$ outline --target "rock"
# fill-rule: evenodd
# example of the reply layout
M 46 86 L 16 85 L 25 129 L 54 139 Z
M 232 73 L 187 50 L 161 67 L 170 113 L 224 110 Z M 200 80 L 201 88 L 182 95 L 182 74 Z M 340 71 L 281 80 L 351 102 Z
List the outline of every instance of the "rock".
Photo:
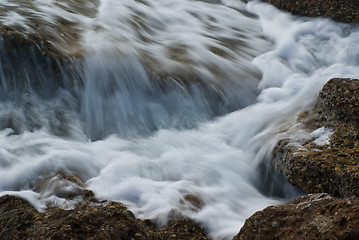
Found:
M 39 36 L 43 39 L 45 39 L 66 55 L 82 55 L 83 51 L 81 47 L 81 36 L 82 28 L 80 27 L 81 23 L 79 16 L 87 18 L 94 18 L 98 12 L 97 10 L 100 3 L 100 0 L 62 0 L 61 3 L 57 2 L 49 2 L 45 4 L 41 3 L 25 1 L 19 1 L 8 4 L 2 4 L 0 11 L 0 26 L 10 27 L 12 30 L 25 35 Z
M 323 88 L 319 96 L 319 100 L 317 108 L 317 113 L 320 117 L 320 120 L 326 122 L 327 125 L 336 125 L 337 122 L 344 122 L 350 124 L 359 124 L 359 100 L 358 96 L 359 88 L 359 80 L 353 79 L 340 79 L 336 78 L 330 80 Z
M 93 192 L 86 189 L 82 179 L 80 177 L 69 175 L 64 172 L 59 171 L 61 172 L 53 173 L 47 176 L 40 176 L 36 182 L 33 187 L 34 191 L 38 193 L 41 199 L 45 199 L 53 196 L 64 200 L 64 202 L 72 201 L 73 202 L 79 202 L 83 201 L 94 202 L 98 203 L 99 202 L 95 197 Z M 46 207 L 59 207 L 56 205 L 54 205 L 54 201 L 48 200 L 50 201 L 45 201 Z
M 43 177 L 34 185 L 34 190 L 39 193 L 40 198 L 45 198 L 50 196 L 69 201 L 78 204 L 71 209 L 67 210 L 57 207 L 56 203 L 46 202 L 47 207 L 46 212 L 39 212 L 25 200 L 19 197 L 6 195 L 0 198 L 0 239 L 40 239 L 103 239 L 140 240 L 142 239 L 155 240 L 182 239 L 207 240 L 206 234 L 199 224 L 190 219 L 186 218 L 179 214 L 173 216 L 167 226 L 163 227 L 158 227 L 150 220 L 145 220 L 137 219 L 132 212 L 127 209 L 122 203 L 110 201 L 100 201 L 96 199 L 93 192 L 86 189 L 82 179 L 76 176 L 72 176 L 63 172 L 59 172 L 50 176 Z M 187 201 L 200 202 L 200 200 L 194 196 L 189 196 L 185 198 Z
M 17 197 L 11 196 L 5 196 L 0 198 L 0 239 L 25 239 L 29 237 L 27 229 L 34 225 L 36 220 L 36 213 L 37 213 L 36 209 L 29 205 L 27 201 Z
M 133 214 L 122 204 L 118 202 L 94 202 L 86 201 L 79 204 L 72 210 L 67 210 L 56 208 L 50 208 L 44 213 L 39 212 L 26 201 L 18 197 L 12 196 L 4 196 L 0 198 L 0 239 L 40 239 L 113 239 L 130 240 L 134 239 L 138 240 L 142 239 L 155 240 L 180 239 L 186 240 L 191 239 L 203 240 L 208 239 L 198 223 L 196 223 L 189 219 L 182 218 L 178 219 L 173 219 L 166 227 L 160 228 L 156 227 L 150 220 L 144 220 L 136 219 Z
M 40 97 L 50 98 L 54 96 L 58 88 L 71 88 L 76 84 L 80 84 L 78 68 L 77 58 L 71 56 L 67 56 L 59 50 L 48 40 L 37 34 L 33 34 L 29 33 L 23 34 L 9 27 L 0 26 L 0 81 L 2 82 L 1 95 L 0 99 L 7 99 L 11 97 L 17 98 L 16 93 L 36 92 Z
M 348 23 L 359 23 L 359 1 L 355 0 L 292 0 L 262 0 L 263 2 L 267 2 L 272 4 L 280 9 L 288 11 L 295 15 L 299 15 L 311 17 L 325 17 L 333 19 L 333 20 Z
M 257 212 L 248 219 L 238 234 L 232 239 L 237 240 L 259 239 L 265 240 L 278 239 L 276 240 L 296 239 L 300 240 L 305 239 L 335 239 L 350 240 L 359 239 L 359 198 L 355 197 L 340 199 L 334 198 L 326 194 L 310 194 L 298 198 L 283 205 L 277 206 L 270 206 L 261 211 Z
M 308 138 L 303 142 L 297 142 L 294 136 L 289 138 L 280 140 L 273 152 L 273 159 L 272 163 L 287 177 L 289 182 L 298 186 L 308 193 L 315 193 L 326 192 L 337 197 L 346 197 L 354 195 L 359 196 L 359 102 L 356 97 L 359 93 L 359 80 L 353 79 L 331 79 L 323 88 L 319 95 L 318 102 L 311 111 L 301 114 L 298 120 L 302 125 L 302 130 L 309 132 L 313 135 L 313 130 L 321 128 L 332 132 L 328 143 L 322 144 L 318 143 L 317 137 Z
M 30 33 L 23 33 L 8 27 L 0 26 L 0 102 L 7 107 L 2 107 L 10 112 L 0 114 L 0 129 L 10 128 L 14 130 L 14 135 L 26 131 L 33 131 L 47 125 L 54 134 L 61 136 L 69 136 L 72 130 L 66 127 L 66 114 L 64 108 L 57 108 L 51 107 L 51 110 L 47 111 L 47 116 L 53 116 L 54 121 L 48 121 L 49 118 L 42 116 L 38 113 L 39 103 L 38 98 L 48 102 L 64 93 L 63 88 L 68 96 L 64 98 L 63 103 L 72 108 L 78 107 L 77 91 L 83 84 L 81 76 L 81 64 L 76 57 L 66 55 L 40 34 Z

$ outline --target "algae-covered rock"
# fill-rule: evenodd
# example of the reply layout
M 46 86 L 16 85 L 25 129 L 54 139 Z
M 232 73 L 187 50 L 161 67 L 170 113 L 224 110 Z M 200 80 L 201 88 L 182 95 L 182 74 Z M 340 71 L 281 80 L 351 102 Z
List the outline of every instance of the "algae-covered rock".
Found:
M 338 197 L 345 197 L 354 195 L 359 196 L 359 117 L 359 102 L 357 98 L 359 94 L 359 80 L 353 79 L 331 79 L 323 88 L 319 95 L 318 102 L 311 111 L 302 114 L 298 120 L 302 125 L 302 130 L 309 132 L 313 137 L 319 128 L 328 135 L 326 142 L 319 143 L 318 137 L 309 138 L 302 142 L 298 142 L 294 136 L 280 140 L 273 152 L 273 163 L 288 179 L 288 181 L 300 187 L 307 192 L 312 193 L 316 193 L 325 192 Z
M 333 20 L 348 23 L 359 23 L 359 1 L 355 0 L 261 0 L 272 4 L 280 9 L 288 11 L 295 15 L 299 15 L 311 17 L 325 17 L 333 19 Z
M 126 206 L 119 202 L 109 201 L 99 201 L 95 196 L 93 192 L 85 188 L 85 185 L 80 177 L 67 174 L 63 172 L 59 172 L 48 176 L 41 177 L 33 187 L 47 207 L 46 212 L 39 212 L 25 200 L 19 197 L 7 195 L 0 197 L 0 240 L 31 239 L 37 240 L 48 239 L 94 239 L 99 240 L 104 239 L 139 240 L 161 240 L 176 239 L 185 240 L 189 239 L 198 240 L 207 240 L 206 234 L 199 224 L 178 214 L 171 217 L 167 226 L 159 227 L 149 219 L 145 220 L 137 219 L 132 212 L 127 209 Z M 184 200 L 200 201 L 194 196 L 186 196 Z
M 334 78 L 329 81 L 323 88 L 319 95 L 319 100 L 318 105 L 316 108 L 319 120 L 323 121 L 328 125 L 330 124 L 335 125 L 339 122 L 358 125 L 359 123 L 359 80 L 353 79 L 342 79 Z
M 330 239 L 343 239 L 350 240 L 359 239 L 359 198 L 355 197 L 340 199 L 334 198 L 326 194 L 310 194 L 293 200 L 283 205 L 277 206 L 271 206 L 261 211 L 257 212 L 248 219 L 238 234 L 232 239 L 237 240 L 243 240 L 254 239 L 269 240 L 273 239 L 280 240 L 295 239 L 299 240 L 306 239 L 315 239 L 319 240 Z
M 5 196 L 0 198 L 0 239 L 24 239 L 28 238 L 28 233 L 27 229 L 35 224 L 35 216 L 37 212 L 36 209 L 29 205 L 27 201 L 18 197 L 12 196 Z
M 134 239 L 139 240 L 143 239 L 156 240 L 179 239 L 194 239 L 203 240 L 208 239 L 199 225 L 191 220 L 182 218 L 172 220 L 166 227 L 160 228 L 156 227 L 150 220 L 144 220 L 136 219 L 134 215 L 122 204 L 118 202 L 94 202 L 86 201 L 79 204 L 72 210 L 67 210 L 56 208 L 51 208 L 43 213 L 39 212 L 26 201 L 18 197 L 12 196 L 2 196 L 0 200 L 0 239 L 6 240 L 23 239 L 98 239 L 113 239 L 130 240 Z

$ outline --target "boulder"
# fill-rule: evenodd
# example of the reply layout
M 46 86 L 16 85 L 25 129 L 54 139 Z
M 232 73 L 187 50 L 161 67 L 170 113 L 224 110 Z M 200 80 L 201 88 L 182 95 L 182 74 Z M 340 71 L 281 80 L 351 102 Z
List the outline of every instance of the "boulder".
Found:
M 295 240 L 310 239 L 324 240 L 329 239 L 335 239 L 350 240 L 359 239 L 359 197 L 354 197 L 343 199 L 334 198 L 326 194 L 310 194 L 295 199 L 283 205 L 277 206 L 271 206 L 257 212 L 248 219 L 238 234 L 232 239 L 237 240 L 246 240 L 250 239 L 255 240 L 284 240 L 291 239 Z
M 313 136 L 301 141 L 295 138 L 296 131 L 289 138 L 281 139 L 273 151 L 273 158 L 272 163 L 278 169 L 287 177 L 289 182 L 298 186 L 308 193 L 318 193 L 325 192 L 337 197 L 359 196 L 359 118 L 358 120 L 359 102 L 357 98 L 359 91 L 359 80 L 353 79 L 340 79 L 336 78 L 329 81 L 323 88 L 319 95 L 316 105 L 309 111 L 301 114 L 298 118 L 302 130 Z M 318 139 L 313 132 L 319 129 L 325 129 L 328 133 L 328 142 L 323 144 L 318 143 Z
M 324 17 L 334 19 L 332 20 L 348 23 L 359 23 L 359 1 L 355 0 L 262 0 L 263 2 L 267 2 L 272 4 L 282 10 L 288 11 L 292 13 L 292 14 L 311 17 Z
M 136 219 L 132 212 L 128 210 L 124 205 L 118 202 L 110 202 L 106 201 L 98 202 L 84 201 L 71 210 L 67 210 L 56 208 L 50 208 L 44 213 L 39 212 L 34 208 L 25 200 L 15 196 L 11 196 L 7 195 L 0 198 L 0 239 L 6 240 L 25 239 L 95 239 L 99 240 L 104 239 L 139 240 L 143 239 L 154 240 L 181 239 L 185 240 L 190 239 L 194 239 L 203 240 L 208 239 L 200 225 L 192 220 L 184 218 L 173 219 L 166 227 L 157 227 L 154 223 L 149 220 L 144 220 Z
M 45 97 L 53 97 L 55 92 L 59 87 L 68 88 L 72 87 L 80 82 L 78 75 L 79 75 L 77 59 L 75 57 L 66 55 L 52 44 L 51 42 L 39 34 L 27 33 L 22 33 L 14 29 L 4 26 L 0 26 L 0 77 L 2 97 L 8 99 L 11 92 L 25 92 L 36 91 L 38 95 Z
M 150 220 L 145 220 L 137 219 L 132 212 L 127 209 L 126 206 L 119 202 L 109 201 L 99 201 L 92 191 L 86 189 L 82 179 L 76 176 L 69 175 L 63 172 L 42 177 L 34 186 L 34 190 L 45 203 L 47 208 L 45 212 L 40 212 L 32 206 L 25 200 L 16 196 L 7 195 L 0 197 L 0 240 L 33 239 L 39 240 L 46 239 L 94 239 L 99 240 L 103 239 L 140 240 L 144 239 L 153 240 L 182 239 L 204 240 L 208 239 L 204 231 L 199 224 L 190 219 L 178 214 L 171 215 L 169 223 L 165 227 L 160 227 Z M 201 207 L 201 203 L 199 199 L 194 196 L 188 195 L 185 200 L 192 203 L 194 207 Z M 54 201 L 45 200 L 50 196 Z M 67 201 L 68 204 L 60 204 Z M 67 207 L 67 210 L 59 207 Z

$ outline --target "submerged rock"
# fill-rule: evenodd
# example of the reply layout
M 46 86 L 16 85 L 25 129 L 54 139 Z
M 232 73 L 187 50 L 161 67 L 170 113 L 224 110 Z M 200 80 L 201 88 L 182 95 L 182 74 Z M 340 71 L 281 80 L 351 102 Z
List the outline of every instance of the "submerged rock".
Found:
M 144 220 L 136 219 L 133 214 L 122 204 L 118 202 L 95 202 L 85 201 L 78 205 L 72 210 L 67 210 L 56 208 L 50 208 L 46 212 L 41 213 L 31 206 L 27 201 L 15 196 L 4 196 L 0 198 L 0 239 L 85 239 L 119 239 L 123 240 L 142 239 L 156 240 L 179 239 L 196 239 L 201 240 L 208 239 L 199 225 L 191 220 L 182 218 L 172 220 L 166 227 L 160 228 L 156 227 L 150 220 Z
M 1 104 L 0 109 L 0 129 L 4 129 L 8 128 L 13 129 L 13 133 L 17 134 L 27 131 L 34 131 L 48 125 L 51 132 L 57 135 L 64 136 L 69 136 L 72 132 L 66 125 L 68 121 L 67 118 L 65 108 L 75 109 L 79 105 L 76 96 L 76 89 L 82 85 L 80 74 L 80 63 L 76 57 L 66 55 L 40 34 L 28 33 L 22 33 L 17 30 L 4 26 L 0 26 L 0 100 Z M 47 107 L 46 104 L 50 107 L 45 111 L 45 115 L 39 113 L 39 109 Z M 63 105 L 60 108 L 53 107 L 57 104 Z M 56 102 L 51 100 L 58 98 Z M 66 88 L 66 91 L 60 91 Z
M 319 95 L 318 102 L 311 111 L 302 114 L 297 120 L 301 123 L 302 131 L 309 132 L 310 137 L 301 142 L 296 139 L 295 132 L 290 138 L 280 140 L 273 152 L 274 157 L 272 162 L 288 179 L 291 183 L 297 185 L 307 192 L 312 193 L 316 193 L 325 192 L 337 197 L 346 197 L 354 195 L 359 196 L 359 121 L 358 117 L 359 107 L 359 102 L 357 98 L 359 91 L 359 80 L 353 79 L 331 79 L 323 88 Z M 327 133 L 326 140 L 319 141 L 320 136 L 315 136 L 319 129 Z
M 355 197 L 340 199 L 334 198 L 326 194 L 310 194 L 293 200 L 286 204 L 278 206 L 271 206 L 261 211 L 257 212 L 247 220 L 237 236 L 232 239 L 236 240 L 263 239 L 261 240 L 280 239 L 301 239 L 342 239 L 350 240 L 359 239 L 359 198 Z
M 27 33 L 23 34 L 16 30 L 5 26 L 0 26 L 0 79 L 2 95 L 1 98 L 8 98 L 9 93 L 18 92 L 30 92 L 34 91 L 41 96 L 49 97 L 53 97 L 56 90 L 60 87 L 64 87 L 68 88 L 72 87 L 78 74 L 75 66 L 77 61 L 75 57 L 66 55 L 56 47 L 48 40 L 38 34 Z
M 333 19 L 333 20 L 348 23 L 359 23 L 359 1 L 355 0 L 299 0 L 261 0 L 272 4 L 280 9 L 288 11 L 295 15 L 299 15 L 311 17 L 325 17 Z

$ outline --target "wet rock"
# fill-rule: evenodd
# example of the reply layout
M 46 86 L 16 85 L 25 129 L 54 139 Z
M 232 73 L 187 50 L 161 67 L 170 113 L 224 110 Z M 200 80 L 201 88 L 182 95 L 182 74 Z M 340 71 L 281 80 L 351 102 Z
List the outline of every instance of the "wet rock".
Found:
M 76 208 L 71 210 L 67 210 L 56 208 L 50 208 L 44 213 L 39 212 L 26 201 L 18 197 L 12 196 L 4 196 L 0 198 L 0 239 L 95 239 L 115 239 L 130 240 L 134 239 L 138 240 L 143 239 L 156 240 L 179 239 L 196 239 L 203 240 L 208 239 L 199 225 L 191 220 L 182 218 L 180 219 L 173 219 L 166 227 L 160 228 L 156 227 L 150 220 L 144 220 L 136 219 L 133 214 L 122 204 L 118 202 L 94 202 L 86 201 L 76 206 Z
M 33 49 L 39 52 L 40 55 L 49 55 L 56 56 L 61 55 L 61 54 L 50 42 L 43 39 L 38 35 L 34 34 L 26 33 L 28 34 L 23 34 L 16 30 L 9 27 L 4 26 L 0 26 L 0 32 L 1 36 L 4 46 L 4 48 L 8 50 L 12 50 L 20 48 L 26 48 L 26 46 L 36 46 L 37 49 Z M 27 53 L 31 52 L 28 50 L 30 52 L 25 52 Z M 23 55 L 26 56 L 26 54 Z
M 5 196 L 0 198 L 0 239 L 26 239 L 29 235 L 27 229 L 35 224 L 35 216 L 37 212 L 35 208 L 31 207 L 26 200 L 13 196 Z
M 286 176 L 291 183 L 297 185 L 307 192 L 312 193 L 316 193 L 325 192 L 338 197 L 346 197 L 354 195 L 359 196 L 359 113 L 359 102 L 356 97 L 359 93 L 359 80 L 353 79 L 331 79 L 323 88 L 319 95 L 318 102 L 311 111 L 301 114 L 298 119 L 301 124 L 303 130 L 309 133 L 316 129 L 322 128 L 326 131 L 330 132 L 328 142 L 323 144 L 318 144 L 318 138 L 313 137 L 309 138 L 302 142 L 298 142 L 294 136 L 280 140 L 273 152 L 273 159 L 272 163 Z
M 355 239 L 359 239 L 359 198 L 355 197 L 340 199 L 334 198 L 326 194 L 312 194 L 300 197 L 283 205 L 277 206 L 271 206 L 261 211 L 257 212 L 247 220 L 237 236 L 232 239 L 236 240 L 263 239 L 261 240 L 279 239 L 301 239 L 340 239 L 344 240 Z
M 359 88 L 359 80 L 351 79 L 340 79 L 336 78 L 330 80 L 323 88 L 321 92 L 320 91 L 318 106 L 316 106 L 317 114 L 315 117 L 324 122 L 328 125 L 335 125 L 339 122 L 350 124 L 359 125 L 359 100 L 358 96 Z
M 288 11 L 295 15 L 299 15 L 311 17 L 325 17 L 333 19 L 333 20 L 348 23 L 359 23 L 359 1 L 355 0 L 292 0 L 262 0 L 263 2 L 267 2 L 272 4 L 280 9 Z
M 81 64 L 75 56 L 68 56 L 58 49 L 48 40 L 39 34 L 29 33 L 21 33 L 14 29 L 0 25 L 0 102 L 2 102 L 2 114 L 0 114 L 0 129 L 10 128 L 14 130 L 14 135 L 27 130 L 33 131 L 47 125 L 54 134 L 62 136 L 69 135 L 71 131 L 65 126 L 67 121 L 64 108 L 52 108 L 47 112 L 49 117 L 53 117 L 54 121 L 47 121 L 48 118 L 38 115 L 39 102 L 39 98 L 48 102 L 61 94 L 65 94 L 60 90 L 67 89 L 67 97 L 57 103 L 66 105 L 73 109 L 77 107 L 78 103 L 76 97 L 76 89 L 82 85 L 81 72 Z
M 9 27 L 0 26 L 0 78 L 2 89 L 9 91 L 21 91 L 25 92 L 30 86 L 32 90 L 37 90 L 38 94 L 48 96 L 54 96 L 54 89 L 56 90 L 60 87 L 72 87 L 77 74 L 76 69 L 77 60 L 75 57 L 66 55 L 52 44 L 49 40 L 38 34 L 26 33 L 21 33 Z
M 59 173 L 52 174 L 45 176 L 41 176 L 38 180 L 33 187 L 35 192 L 39 193 L 40 197 L 43 199 L 50 198 L 50 200 L 45 201 L 46 207 L 59 207 L 51 199 L 51 197 L 55 197 L 68 205 L 71 201 L 71 203 L 75 204 L 79 202 L 86 201 L 97 203 L 99 202 L 95 197 L 93 192 L 87 189 L 81 178 L 76 176 L 69 175 L 64 172 L 57 172 Z M 59 205 L 64 208 L 64 205 Z
M 63 172 L 59 172 L 50 176 L 41 177 L 34 187 L 34 190 L 39 193 L 39 197 L 43 199 L 49 197 L 56 198 L 55 202 L 46 202 L 47 208 L 45 212 L 39 212 L 24 199 L 14 196 L 6 196 L 0 197 L 0 239 L 95 239 L 115 239 L 130 240 L 134 239 L 139 240 L 143 239 L 156 240 L 179 239 L 194 239 L 203 240 L 208 239 L 204 231 L 199 224 L 178 214 L 173 216 L 167 226 L 163 227 L 159 227 L 150 220 L 141 220 L 136 218 L 132 212 L 119 202 L 103 201 L 96 199 L 93 192 L 86 189 L 84 184 L 81 178 L 67 174 Z M 71 205 L 68 210 L 57 207 L 56 202 L 64 202 L 61 200 L 65 200 Z M 193 196 L 185 198 L 194 201 L 201 201 Z M 59 206 L 66 207 L 63 204 Z
M 12 1 L 11 4 L 2 4 L 0 11 L 0 25 L 8 27 L 21 34 L 32 36 L 41 36 L 42 39 L 46 39 L 50 43 L 56 46 L 57 49 L 61 49 L 61 53 L 68 55 L 80 55 L 84 52 L 80 45 L 82 28 L 78 25 L 82 24 L 80 18 L 88 18 L 90 19 L 96 17 L 97 11 L 99 4 L 99 0 L 56 0 L 50 2 L 44 3 L 29 1 Z

